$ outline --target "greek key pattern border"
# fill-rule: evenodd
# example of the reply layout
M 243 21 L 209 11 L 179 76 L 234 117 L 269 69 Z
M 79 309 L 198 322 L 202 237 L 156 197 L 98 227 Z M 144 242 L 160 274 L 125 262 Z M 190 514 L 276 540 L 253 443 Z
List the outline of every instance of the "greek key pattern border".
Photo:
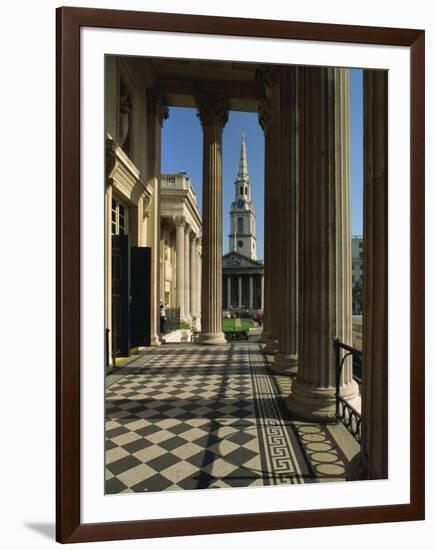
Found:
M 298 445 L 297 441 L 293 442 L 288 429 L 277 406 L 276 401 L 278 397 L 267 370 L 263 357 L 258 348 L 248 347 L 252 369 L 252 377 L 254 389 L 253 393 L 257 398 L 255 403 L 258 420 L 259 441 L 262 445 L 266 462 L 265 467 L 271 474 L 271 480 L 273 485 L 288 484 L 297 484 L 304 483 L 304 474 L 294 451 L 294 445 Z

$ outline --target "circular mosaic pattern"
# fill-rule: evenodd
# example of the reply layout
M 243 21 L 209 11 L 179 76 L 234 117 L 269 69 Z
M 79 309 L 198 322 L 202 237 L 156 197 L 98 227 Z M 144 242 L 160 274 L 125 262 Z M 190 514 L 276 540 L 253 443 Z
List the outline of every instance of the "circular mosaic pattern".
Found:
M 312 459 L 318 462 L 327 463 L 331 463 L 337 461 L 338 458 L 336 453 L 331 449 L 332 452 L 316 452 L 311 455 Z
M 332 447 L 328 444 L 323 442 L 321 443 L 314 442 L 316 443 L 311 443 L 307 444 L 306 448 L 311 451 L 316 451 L 320 452 L 325 451 L 329 451 Z
M 297 427 L 299 438 L 304 448 L 304 450 L 314 471 L 319 478 L 333 478 L 344 479 L 346 472 L 345 467 L 342 461 L 338 456 L 334 442 L 330 439 L 327 429 L 321 426 L 307 425 L 304 424 Z
M 299 431 L 304 434 L 309 434 L 320 433 L 321 431 L 322 430 L 318 427 L 314 426 L 304 426 L 300 428 L 299 427 Z
M 345 467 L 339 464 L 321 464 L 316 467 L 317 472 L 320 474 L 327 476 L 341 476 L 341 477 L 345 475 Z
M 302 440 L 304 441 L 313 442 L 322 442 L 326 439 L 325 438 L 322 434 L 307 434 L 302 436 Z

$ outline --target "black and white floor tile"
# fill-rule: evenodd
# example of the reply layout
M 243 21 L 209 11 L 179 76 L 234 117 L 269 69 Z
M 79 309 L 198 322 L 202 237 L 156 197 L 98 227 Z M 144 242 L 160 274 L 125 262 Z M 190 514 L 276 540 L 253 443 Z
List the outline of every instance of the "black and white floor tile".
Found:
M 301 442 L 302 436 L 284 412 L 284 403 L 274 379 L 268 372 L 267 366 L 257 344 L 236 343 L 228 346 L 208 347 L 193 345 L 169 344 L 160 347 L 156 353 L 144 354 L 114 377 L 108 378 L 106 392 L 106 493 L 141 492 L 306 483 L 317 480 Z

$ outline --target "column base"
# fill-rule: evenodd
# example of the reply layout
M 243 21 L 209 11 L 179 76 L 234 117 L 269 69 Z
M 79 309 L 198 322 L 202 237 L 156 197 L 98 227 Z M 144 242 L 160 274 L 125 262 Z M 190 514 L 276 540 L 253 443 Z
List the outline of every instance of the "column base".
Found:
M 152 335 L 150 339 L 150 346 L 160 346 L 161 344 L 161 340 L 159 336 L 157 335 Z
M 298 372 L 298 355 L 292 355 L 281 352 L 277 352 L 274 356 L 274 361 L 269 365 L 272 372 L 282 375 L 292 376 L 296 376 Z
M 336 401 L 335 394 L 336 390 L 333 386 L 325 388 L 313 386 L 298 381 L 298 379 L 293 382 L 291 395 L 285 400 L 287 408 L 289 411 L 306 420 L 318 422 L 333 422 L 336 418 Z M 341 387 L 341 396 L 353 406 L 360 398 L 357 384 L 354 380 L 348 384 Z
M 193 318 L 193 325 L 192 323 L 193 328 L 197 331 L 200 331 L 201 329 L 201 320 L 200 316 L 195 316 L 197 317 Z
M 198 344 L 207 345 L 222 345 L 227 343 L 223 332 L 218 332 L 216 333 L 200 333 L 198 337 L 197 342 Z
M 268 332 L 267 332 L 264 330 L 263 330 L 258 343 L 265 344 L 268 342 L 269 336 Z
M 267 341 L 265 346 L 263 350 L 265 354 L 273 354 L 277 352 L 278 350 L 278 339 L 276 339 L 270 336 Z

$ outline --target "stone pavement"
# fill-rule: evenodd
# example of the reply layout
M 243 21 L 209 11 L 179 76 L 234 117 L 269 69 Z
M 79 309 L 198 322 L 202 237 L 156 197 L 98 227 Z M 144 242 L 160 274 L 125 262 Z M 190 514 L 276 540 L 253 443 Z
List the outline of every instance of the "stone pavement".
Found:
M 276 378 L 270 374 L 258 344 L 245 342 L 211 347 L 195 345 L 167 344 L 141 356 L 107 380 L 106 397 L 106 494 L 171 490 L 258 486 L 301 483 L 344 479 L 346 458 L 338 449 L 330 430 L 322 426 L 289 420 Z

